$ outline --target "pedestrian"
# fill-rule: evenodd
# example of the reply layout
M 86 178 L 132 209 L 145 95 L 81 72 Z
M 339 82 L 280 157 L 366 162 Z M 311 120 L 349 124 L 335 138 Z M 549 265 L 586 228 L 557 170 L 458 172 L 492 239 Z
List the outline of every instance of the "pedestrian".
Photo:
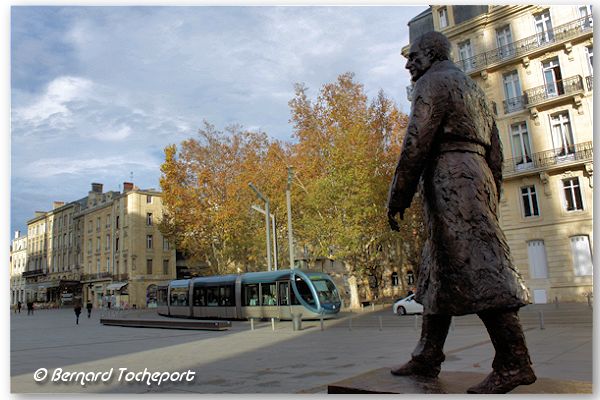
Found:
M 86 305 L 87 311 L 87 315 L 89 319 L 91 317 L 91 313 L 93 306 L 91 301 L 89 300 L 88 300 Z
M 20 314 L 22 306 L 22 303 L 19 301 L 17 301 L 17 310 L 19 314 Z
M 415 299 L 424 306 L 421 336 L 409 362 L 390 371 L 395 375 L 414 375 L 437 377 L 445 358 L 443 348 L 453 316 L 477 314 L 486 327 L 495 350 L 491 373 L 480 383 L 468 389 L 468 393 L 506 393 L 518 386 L 531 384 L 536 380 L 518 314 L 518 309 L 530 303 L 530 296 L 521 276 L 511 260 L 507 241 L 498 221 L 498 206 L 501 190 L 503 154 L 498 131 L 491 109 L 482 89 L 450 60 L 451 44 L 443 34 L 433 31 L 416 38 L 410 48 L 406 66 L 415 84 L 412 96 L 412 110 L 401 153 L 390 189 L 388 204 L 388 217 L 391 230 L 399 231 L 396 214 L 402 218 L 419 186 L 421 191 L 427 239 L 424 246 Z
M 80 315 L 82 310 L 82 306 L 80 302 L 77 302 L 74 307 L 74 311 L 76 316 L 76 323 L 77 325 L 79 321 L 79 317 Z
M 34 304 L 31 300 L 27 302 L 27 305 L 28 315 L 33 315 L 34 311 Z

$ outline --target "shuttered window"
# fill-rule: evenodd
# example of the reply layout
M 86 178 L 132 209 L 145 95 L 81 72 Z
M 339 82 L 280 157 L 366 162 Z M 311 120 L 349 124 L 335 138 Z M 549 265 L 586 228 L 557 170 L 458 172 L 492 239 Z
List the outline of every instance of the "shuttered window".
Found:
M 548 274 L 546 252 L 544 242 L 543 240 L 533 240 L 528 242 L 528 251 L 530 278 L 535 279 L 547 278 Z
M 589 241 L 589 237 L 584 235 L 574 236 L 570 238 L 574 270 L 576 276 L 585 276 L 593 274 L 593 267 L 591 251 Z

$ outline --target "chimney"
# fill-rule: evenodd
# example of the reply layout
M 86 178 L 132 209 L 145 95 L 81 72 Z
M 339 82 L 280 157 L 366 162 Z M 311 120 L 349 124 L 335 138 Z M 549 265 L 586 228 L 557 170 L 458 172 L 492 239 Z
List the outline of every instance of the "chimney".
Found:
M 101 183 L 92 183 L 92 192 L 96 193 L 100 193 L 101 195 L 103 188 L 103 184 Z
M 123 191 L 124 193 L 129 191 L 133 190 L 134 186 L 135 185 L 131 182 L 124 182 L 123 185 Z
M 15 232 L 14 239 L 18 239 L 20 236 L 20 231 L 18 230 L 16 231 Z
M 53 204 L 53 209 L 59 208 L 60 207 L 64 205 L 65 203 L 66 202 L 58 201 L 54 201 Z

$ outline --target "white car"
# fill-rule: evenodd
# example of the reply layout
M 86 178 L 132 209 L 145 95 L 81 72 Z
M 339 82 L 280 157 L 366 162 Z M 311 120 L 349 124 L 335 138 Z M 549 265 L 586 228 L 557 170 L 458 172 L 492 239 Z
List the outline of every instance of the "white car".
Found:
M 396 301 L 393 306 L 393 313 L 399 315 L 416 314 L 421 314 L 423 311 L 423 306 L 419 303 L 414 300 L 414 293 L 406 298 Z

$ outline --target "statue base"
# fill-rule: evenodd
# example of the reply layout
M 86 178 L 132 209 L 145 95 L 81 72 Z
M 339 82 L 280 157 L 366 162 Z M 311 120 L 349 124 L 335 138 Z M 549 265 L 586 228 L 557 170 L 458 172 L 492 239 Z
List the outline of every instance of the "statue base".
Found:
M 328 394 L 465 394 L 468 388 L 482 381 L 488 375 L 479 373 L 454 371 L 442 371 L 437 378 L 428 378 L 413 376 L 395 376 L 390 373 L 390 368 L 381 368 L 337 382 L 328 385 Z M 531 385 L 517 387 L 509 393 L 520 394 L 592 394 L 592 382 L 559 380 L 538 377 L 536 382 Z

